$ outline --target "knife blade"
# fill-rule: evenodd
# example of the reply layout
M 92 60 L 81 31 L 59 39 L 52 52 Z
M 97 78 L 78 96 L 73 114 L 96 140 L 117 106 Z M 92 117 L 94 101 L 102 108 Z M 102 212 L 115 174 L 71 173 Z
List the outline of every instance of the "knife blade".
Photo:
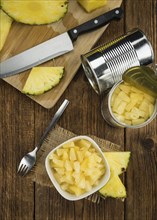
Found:
M 111 21 L 114 20 L 122 18 L 123 12 L 121 8 L 116 8 L 114 9 L 109 11 L 84 23 L 78 26 L 71 29 L 66 32 L 55 37 L 42 43 L 16 55 L 0 63 L 0 78 L 2 78 L 17 74 L 29 69 L 40 64 L 52 59 L 69 52 L 73 50 L 74 49 L 73 44 L 74 42 L 78 37 L 80 35 L 87 32 L 92 31 L 107 24 Z

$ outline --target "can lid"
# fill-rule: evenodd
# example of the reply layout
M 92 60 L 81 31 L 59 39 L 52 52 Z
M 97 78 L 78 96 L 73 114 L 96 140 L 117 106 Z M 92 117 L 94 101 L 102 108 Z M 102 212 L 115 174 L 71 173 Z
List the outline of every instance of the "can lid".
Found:
M 150 94 L 151 95 L 156 98 L 157 98 L 157 76 L 154 70 L 151 68 L 147 66 L 135 66 L 137 67 L 132 67 L 125 71 L 122 76 L 122 79 L 126 82 L 131 84 L 139 89 L 140 89 L 146 93 Z

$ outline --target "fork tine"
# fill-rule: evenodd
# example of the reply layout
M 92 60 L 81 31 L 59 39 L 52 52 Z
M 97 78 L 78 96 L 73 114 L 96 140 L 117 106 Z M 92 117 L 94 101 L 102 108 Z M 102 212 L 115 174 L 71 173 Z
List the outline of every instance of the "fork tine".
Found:
M 23 168 L 21 175 L 24 176 L 27 174 L 28 168 L 25 164 L 24 170 Z
M 23 164 L 21 163 L 20 163 L 18 168 L 17 173 L 20 173 L 23 168 Z

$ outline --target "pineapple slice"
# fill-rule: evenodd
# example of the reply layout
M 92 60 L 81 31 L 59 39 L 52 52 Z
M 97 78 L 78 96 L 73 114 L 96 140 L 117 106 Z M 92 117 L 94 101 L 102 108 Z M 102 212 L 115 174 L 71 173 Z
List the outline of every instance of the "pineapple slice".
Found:
M 13 22 L 12 18 L 11 18 L 5 13 L 0 9 L 0 51 L 1 51 L 3 47 L 7 37 L 10 29 L 11 28 L 12 20 Z
M 114 174 L 114 172 L 111 172 L 111 175 L 109 180 L 106 185 L 99 190 L 99 193 L 104 197 L 120 198 L 122 199 L 126 198 L 126 191 L 125 187 L 119 177 L 119 176 Z
M 46 24 L 58 21 L 59 20 L 64 16 L 67 11 L 68 5 L 68 1 L 66 0 L 42 0 L 38 1 L 26 0 L 20 0 L 22 1 L 16 0 L 1 0 L 1 6 L 4 11 L 11 17 L 15 20 L 22 23 L 34 25 L 35 24 L 39 25 L 42 24 Z
M 58 84 L 59 84 L 61 78 L 62 78 L 64 71 L 64 67 L 34 67 L 31 71 L 25 84 L 22 91 L 23 93 L 31 95 L 38 95 L 42 94 L 47 91 L 51 89 Z
M 78 3 L 88 12 L 90 12 L 105 5 L 106 5 L 107 1 L 108 0 L 77 0 Z
M 127 169 L 130 157 L 131 152 L 105 152 L 104 155 L 108 162 L 110 166 L 110 169 L 112 172 L 113 170 L 115 174 L 119 175 L 125 171 L 127 170 L 125 169 Z

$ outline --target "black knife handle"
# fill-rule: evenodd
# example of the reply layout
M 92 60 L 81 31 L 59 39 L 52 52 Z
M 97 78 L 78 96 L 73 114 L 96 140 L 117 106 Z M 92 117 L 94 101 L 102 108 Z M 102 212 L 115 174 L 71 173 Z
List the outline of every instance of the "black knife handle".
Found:
M 103 26 L 107 24 L 111 21 L 115 19 L 119 19 L 121 18 L 123 14 L 123 10 L 120 8 L 116 8 L 112 10 L 97 17 L 93 18 L 93 19 L 82 24 L 74 28 L 69 30 L 68 33 L 72 41 L 75 41 L 79 35 L 83 34 L 83 33 L 91 31 Z

